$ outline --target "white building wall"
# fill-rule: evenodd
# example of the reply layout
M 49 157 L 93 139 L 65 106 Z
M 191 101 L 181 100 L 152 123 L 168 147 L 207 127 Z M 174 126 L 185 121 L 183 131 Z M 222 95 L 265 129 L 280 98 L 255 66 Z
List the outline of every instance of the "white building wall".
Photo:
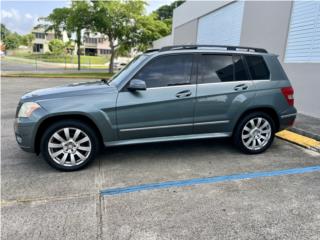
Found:
M 190 1 L 187 1 L 174 10 L 173 15 L 173 29 L 190 21 L 196 19 L 205 15 L 233 1 L 203 1 L 194 0 Z
M 153 42 L 153 48 L 158 49 L 165 46 L 173 45 L 173 39 L 172 35 L 168 35 Z
M 205 44 L 228 45 L 239 45 L 240 41 L 242 22 L 244 5 L 244 1 L 237 1 L 229 4 L 215 11 L 204 16 L 199 18 L 198 22 L 197 39 L 197 44 Z
M 287 74 L 295 90 L 295 105 L 300 113 L 302 113 L 320 118 L 320 101 L 316 100 L 319 95 L 320 83 L 320 63 L 285 63 L 285 56 L 289 31 L 291 15 L 291 11 L 293 6 L 293 2 L 287 1 L 248 1 L 245 5 L 241 39 L 240 45 L 266 48 L 269 52 L 274 53 L 279 55 L 279 59 Z

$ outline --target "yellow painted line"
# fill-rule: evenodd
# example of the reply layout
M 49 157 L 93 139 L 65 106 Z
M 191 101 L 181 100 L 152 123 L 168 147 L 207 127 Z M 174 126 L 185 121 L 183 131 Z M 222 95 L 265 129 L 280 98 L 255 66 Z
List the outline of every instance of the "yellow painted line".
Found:
M 280 138 L 296 144 L 306 148 L 311 149 L 318 151 L 320 151 L 320 142 L 311 138 L 307 137 L 301 135 L 287 130 L 284 130 L 277 133 L 276 132 L 276 136 Z

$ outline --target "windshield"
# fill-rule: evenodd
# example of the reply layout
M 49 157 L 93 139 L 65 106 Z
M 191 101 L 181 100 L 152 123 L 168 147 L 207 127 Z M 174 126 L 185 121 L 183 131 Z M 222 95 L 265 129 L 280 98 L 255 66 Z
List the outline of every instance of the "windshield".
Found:
M 143 54 L 136 57 L 120 71 L 113 76 L 109 81 L 110 84 L 117 86 L 127 77 L 130 72 L 134 69 L 142 62 L 147 58 L 147 56 Z

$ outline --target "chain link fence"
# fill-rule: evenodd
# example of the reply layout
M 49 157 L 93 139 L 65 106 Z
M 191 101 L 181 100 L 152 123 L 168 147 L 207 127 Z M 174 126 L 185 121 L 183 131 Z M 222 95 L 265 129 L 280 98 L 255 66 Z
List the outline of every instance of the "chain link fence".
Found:
M 20 72 L 29 71 L 38 72 L 73 71 L 78 71 L 78 55 L 64 55 L 42 54 L 17 54 L 11 53 L 1 58 L 1 67 L 2 71 L 11 71 Z M 108 71 L 109 56 L 86 56 L 82 55 L 80 58 L 80 65 L 81 71 Z

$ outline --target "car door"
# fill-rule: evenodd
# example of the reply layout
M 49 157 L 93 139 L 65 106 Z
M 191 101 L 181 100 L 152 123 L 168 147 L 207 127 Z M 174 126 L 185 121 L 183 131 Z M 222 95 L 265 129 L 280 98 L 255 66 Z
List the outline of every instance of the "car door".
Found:
M 193 67 L 193 54 L 174 54 L 170 55 L 164 55 L 158 56 L 150 60 L 132 79 L 137 79 L 145 81 L 147 89 L 132 92 L 125 87 L 119 92 L 116 107 L 119 140 L 161 137 L 188 134 L 192 134 L 194 106 L 196 91 L 195 77 L 192 77 Z
M 230 135 L 236 119 L 240 112 L 250 104 L 250 102 L 255 95 L 253 82 L 250 79 L 245 63 L 241 55 L 221 54 L 199 54 L 198 59 L 197 96 L 195 107 L 194 133 L 220 133 Z

